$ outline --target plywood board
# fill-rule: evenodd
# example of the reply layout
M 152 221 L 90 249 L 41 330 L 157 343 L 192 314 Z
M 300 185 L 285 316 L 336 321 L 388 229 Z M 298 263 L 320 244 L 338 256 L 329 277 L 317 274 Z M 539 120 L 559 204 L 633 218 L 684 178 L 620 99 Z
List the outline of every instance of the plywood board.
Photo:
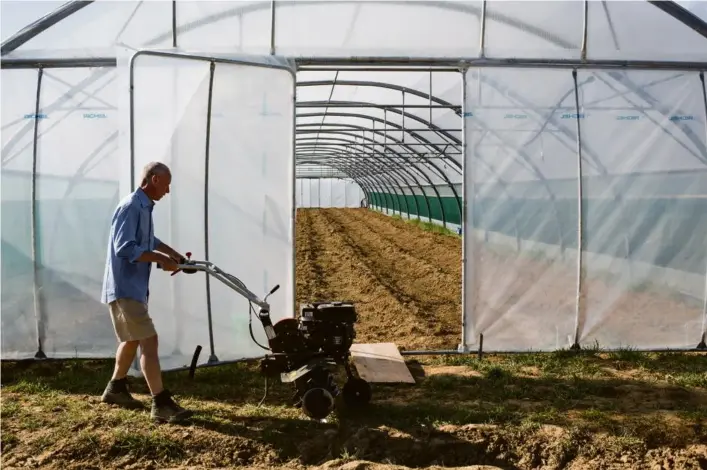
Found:
M 373 343 L 371 344 L 353 344 L 350 349 L 353 362 L 361 378 L 371 383 L 416 383 L 403 359 L 395 343 Z

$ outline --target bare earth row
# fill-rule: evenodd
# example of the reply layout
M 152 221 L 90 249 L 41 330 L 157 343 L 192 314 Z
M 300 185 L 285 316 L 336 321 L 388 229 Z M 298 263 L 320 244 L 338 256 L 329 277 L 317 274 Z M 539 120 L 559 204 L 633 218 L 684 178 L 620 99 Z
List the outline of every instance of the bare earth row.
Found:
M 391 225 L 391 219 L 379 214 L 357 209 L 323 209 L 300 211 L 297 222 L 297 302 L 328 300 L 346 300 L 355 302 L 361 318 L 357 328 L 357 342 L 395 342 L 402 349 L 455 349 L 460 341 L 461 291 L 461 245 L 458 239 L 426 233 L 399 220 L 397 226 Z

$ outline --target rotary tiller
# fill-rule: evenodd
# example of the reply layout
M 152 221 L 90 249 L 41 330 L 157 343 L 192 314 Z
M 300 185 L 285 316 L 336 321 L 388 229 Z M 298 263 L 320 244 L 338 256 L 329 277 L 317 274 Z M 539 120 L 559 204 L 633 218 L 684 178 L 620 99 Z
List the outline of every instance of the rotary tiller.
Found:
M 184 259 L 172 275 L 180 271 L 190 274 L 200 271 L 204 271 L 237 292 L 248 300 L 251 314 L 255 313 L 253 303 L 259 307 L 257 317 L 263 326 L 268 342 L 268 347 L 259 344 L 254 338 L 251 323 L 250 336 L 256 344 L 269 351 L 260 361 L 260 371 L 266 378 L 279 376 L 282 383 L 292 383 L 295 389 L 293 405 L 299 407 L 310 418 L 320 420 L 325 418 L 334 410 L 336 398 L 340 395 L 347 407 L 355 408 L 366 405 L 371 400 L 371 388 L 368 382 L 354 375 L 349 364 L 350 348 L 356 335 L 354 325 L 358 318 L 353 303 L 340 301 L 318 302 L 303 305 L 295 318 L 284 318 L 273 325 L 270 315 L 270 306 L 266 299 L 279 289 L 277 284 L 262 300 L 252 292 L 236 277 L 223 271 L 211 262 Z M 344 366 L 348 379 L 341 390 L 338 386 L 332 373 L 337 366 Z M 195 356 L 201 351 L 199 346 Z M 192 360 L 192 367 L 197 362 Z

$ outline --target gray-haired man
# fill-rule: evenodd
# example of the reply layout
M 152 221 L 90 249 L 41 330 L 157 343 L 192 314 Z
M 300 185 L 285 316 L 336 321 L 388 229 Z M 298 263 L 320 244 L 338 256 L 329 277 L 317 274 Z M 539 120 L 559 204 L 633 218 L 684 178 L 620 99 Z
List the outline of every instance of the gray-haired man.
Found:
M 178 263 L 185 258 L 154 235 L 152 213 L 154 204 L 170 192 L 171 173 L 167 165 L 153 161 L 144 168 L 141 186 L 119 203 L 113 215 L 103 285 L 102 302 L 108 304 L 116 335 L 120 343 L 117 350 L 114 373 L 102 396 L 103 402 L 131 407 L 142 407 L 141 403 L 132 397 L 127 387 L 127 375 L 130 365 L 135 357 L 138 345 L 141 349 L 141 367 L 152 396 L 151 418 L 157 421 L 178 422 L 190 417 L 192 412 L 181 407 L 173 400 L 169 391 L 163 388 L 161 371 L 158 354 L 158 336 L 148 311 L 149 281 L 152 263 L 158 263 L 165 271 L 176 271 Z

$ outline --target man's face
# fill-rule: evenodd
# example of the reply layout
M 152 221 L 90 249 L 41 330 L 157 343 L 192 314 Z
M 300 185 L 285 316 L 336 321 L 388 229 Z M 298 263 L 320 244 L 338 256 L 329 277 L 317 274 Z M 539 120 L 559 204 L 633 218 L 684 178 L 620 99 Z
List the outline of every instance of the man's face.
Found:
M 170 172 L 165 174 L 153 175 L 152 178 L 152 183 L 154 190 L 154 194 L 153 196 L 155 201 L 161 200 L 164 195 L 170 193 L 171 176 Z

